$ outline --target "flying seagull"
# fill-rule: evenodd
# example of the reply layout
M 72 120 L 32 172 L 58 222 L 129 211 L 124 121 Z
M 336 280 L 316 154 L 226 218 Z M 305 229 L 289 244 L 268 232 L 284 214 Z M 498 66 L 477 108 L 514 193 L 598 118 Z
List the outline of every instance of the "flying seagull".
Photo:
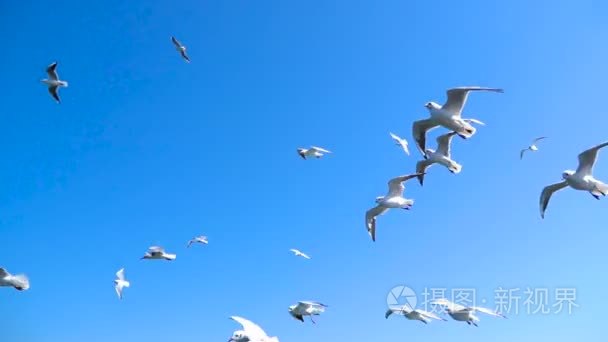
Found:
M 162 259 L 171 261 L 176 259 L 176 255 L 167 253 L 165 251 L 162 247 L 155 246 L 151 246 L 145 254 L 141 259 Z
M 454 303 L 444 298 L 436 300 L 432 301 L 431 300 L 431 304 L 444 306 L 446 310 L 450 317 L 457 321 L 465 322 L 470 325 L 478 326 L 479 318 L 475 316 L 475 312 L 479 312 L 487 314 L 496 317 L 506 318 L 505 316 L 495 311 L 486 308 L 480 307 L 468 307 Z
M 179 42 L 176 38 L 172 36 L 171 39 L 176 48 L 176 50 L 180 53 L 182 57 L 186 62 L 190 63 L 190 60 L 186 53 L 186 47 Z
M 205 244 L 205 245 L 208 244 L 208 240 L 206 236 L 199 236 L 195 237 L 188 242 L 187 247 L 191 247 L 191 245 L 196 243 Z
M 524 153 L 527 151 L 538 151 L 538 147 L 536 145 L 539 141 L 548 138 L 546 137 L 538 137 L 532 141 L 532 144 L 525 148 L 520 151 L 520 160 L 523 159 Z
M 130 287 L 130 282 L 125 279 L 124 271 L 124 267 L 116 273 L 116 278 L 114 281 L 115 286 L 115 290 L 117 294 L 119 299 L 122 299 L 122 294 L 123 288 L 128 287 L 126 288 Z
M 16 275 L 11 274 L 3 268 L 0 268 L 0 287 L 12 287 L 20 291 L 28 290 L 30 287 L 29 280 L 26 276 L 22 274 Z
M 301 301 L 296 304 L 289 307 L 289 312 L 291 316 L 300 321 L 304 323 L 304 316 L 310 316 L 312 324 L 316 324 L 313 318 L 314 315 L 319 315 L 324 312 L 327 305 L 321 303 L 309 301 Z
M 317 158 L 321 158 L 324 154 L 328 153 L 332 153 L 331 152 L 325 149 L 318 147 L 312 146 L 308 149 L 302 148 L 298 148 L 297 151 L 300 156 L 304 159 L 310 158 L 312 157 Z
M 540 210 L 541 218 L 544 218 L 545 211 L 553 194 L 558 191 L 569 186 L 576 190 L 589 191 L 593 197 L 599 200 L 600 196 L 606 196 L 608 193 L 608 185 L 598 180 L 593 177 L 593 168 L 597 158 L 599 150 L 604 147 L 608 146 L 608 142 L 604 142 L 583 152 L 578 155 L 578 159 L 579 163 L 576 171 L 567 170 L 562 173 L 562 177 L 563 181 L 548 186 L 543 189 L 540 198 Z
M 68 82 L 60 80 L 58 75 L 56 71 L 57 65 L 57 61 L 48 66 L 46 70 L 49 78 L 40 81 L 48 86 L 48 90 L 52 97 L 59 103 L 61 102 L 58 93 L 60 87 L 68 87 Z
M 311 259 L 310 256 L 309 256 L 306 254 L 297 249 L 290 249 L 290 251 L 294 253 L 295 257 L 296 256 L 302 257 L 306 259 Z
M 416 172 L 420 174 L 418 177 L 420 184 L 423 185 L 424 175 L 427 169 L 434 164 L 437 163 L 444 166 L 452 173 L 456 174 L 460 173 L 462 166 L 453 160 L 451 158 L 451 141 L 456 132 L 452 132 L 439 136 L 437 139 L 438 146 L 436 151 L 426 148 L 424 155 L 425 159 L 418 162 L 416 166 Z
M 234 332 L 232 336 L 227 342 L 279 342 L 279 339 L 276 337 L 269 337 L 266 333 L 261 327 L 254 323 L 244 318 L 237 316 L 231 316 L 230 318 L 235 321 L 239 323 L 243 328 Z
M 413 309 L 407 305 L 402 306 L 404 307 L 396 308 L 389 308 L 384 315 L 387 320 L 392 314 L 398 314 L 403 315 L 406 319 L 411 320 L 417 320 L 427 324 L 433 320 L 447 321 L 447 320 L 438 316 L 433 313 L 429 312 L 419 309 Z
M 408 156 L 410 154 L 407 140 L 400 137 L 394 134 L 389 132 L 390 135 L 395 142 L 397 146 L 400 146 L 404 151 Z
M 414 122 L 412 129 L 414 137 L 417 147 L 423 155 L 425 150 L 426 134 L 428 131 L 440 126 L 456 132 L 461 138 L 465 139 L 469 138 L 475 134 L 476 130 L 471 124 L 472 123 L 483 125 L 481 121 L 474 119 L 462 119 L 461 113 L 466 102 L 469 92 L 474 91 L 488 91 L 501 93 L 505 90 L 497 88 L 490 88 L 474 86 L 460 87 L 450 89 L 446 92 L 448 98 L 445 104 L 442 106 L 434 102 L 429 102 L 424 105 L 430 113 L 430 118 Z
M 373 241 L 375 241 L 376 227 L 376 217 L 383 214 L 391 208 L 398 208 L 408 210 L 414 205 L 414 199 L 407 199 L 403 197 L 403 194 L 405 187 L 403 183 L 410 179 L 420 176 L 421 175 L 417 173 L 415 174 L 401 176 L 391 179 L 388 183 L 389 190 L 386 196 L 380 196 L 376 198 L 377 206 L 367 211 L 365 217 L 367 230 Z

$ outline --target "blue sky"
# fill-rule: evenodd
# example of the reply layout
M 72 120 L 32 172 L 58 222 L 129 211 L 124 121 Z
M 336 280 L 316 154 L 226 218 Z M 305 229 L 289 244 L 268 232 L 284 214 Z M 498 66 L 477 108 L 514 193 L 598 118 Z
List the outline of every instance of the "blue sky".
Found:
M 0 3 L 0 35 L 5 47 L 0 57 L 4 81 L 0 119 L 0 242 L 0 264 L 12 273 L 27 272 L 33 285 L 27 293 L 0 288 L 0 326 L 7 341 L 66 342 L 111 340 L 224 341 L 238 326 L 227 317 L 238 314 L 256 322 L 285 342 L 456 338 L 469 341 L 599 340 L 605 302 L 596 300 L 604 293 L 606 200 L 596 201 L 588 194 L 565 190 L 553 198 L 544 221 L 538 215 L 538 197 L 543 186 L 559 180 L 563 169 L 575 169 L 579 152 L 607 139 L 605 109 L 606 7 L 602 1 L 553 2 L 415 1 L 121 1 L 72 1 Z M 487 123 L 471 140 L 454 139 L 453 156 L 464 168 L 456 177 L 440 167 L 431 168 L 423 188 L 412 181 L 405 194 L 417 200 L 411 212 L 390 212 L 378 220 L 377 242 L 372 244 L 365 230 L 363 215 L 393 176 L 412 172 L 420 154 L 405 155 L 390 142 L 389 130 L 411 139 L 411 123 L 427 115 L 423 105 L 431 99 L 443 103 L 446 88 L 463 85 L 505 87 L 505 94 L 473 93 L 464 112 Z M 403 284 L 420 293 L 425 288 L 475 288 L 477 297 L 493 302 L 495 288 L 576 288 L 578 308 L 571 314 L 510 314 L 507 321 L 484 316 L 478 329 L 451 321 L 428 325 L 383 317 L 389 290 Z M 331 306 L 316 326 L 298 323 L 287 314 L 287 306 L 301 299 L 319 300 Z M 61 91 L 63 103 L 56 105 L 40 82 L 47 64 L 58 60 L 58 74 L 71 85 Z M 174 263 L 139 261 L 140 256 L 155 243 L 178 255 Z M 322 160 L 302 161 L 295 152 L 297 146 L 322 145 L 335 153 Z M 119 302 L 111 285 L 115 272 L 123 266 L 132 285 Z M 539 134 L 548 136 L 540 152 L 518 161 L 518 150 Z M 193 63 L 185 64 L 170 43 L 171 34 L 186 44 Z M 184 244 L 197 233 L 209 235 L 210 245 L 187 250 Z M 601 155 L 595 170 L 597 178 L 608 180 L 608 157 Z M 308 262 L 288 254 L 296 246 L 314 257 Z

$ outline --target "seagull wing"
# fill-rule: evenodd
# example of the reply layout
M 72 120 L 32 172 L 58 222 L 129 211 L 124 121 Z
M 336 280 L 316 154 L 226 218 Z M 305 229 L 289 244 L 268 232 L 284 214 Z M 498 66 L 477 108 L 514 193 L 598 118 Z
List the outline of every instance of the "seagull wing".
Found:
M 368 232 L 370 235 L 372 239 L 372 241 L 375 241 L 376 227 L 376 217 L 385 213 L 385 212 L 389 209 L 381 205 L 379 205 L 367 211 L 365 219 L 366 219 L 366 225 Z
M 0 268 L 0 278 L 4 278 L 5 277 L 10 276 L 10 273 L 3 268 Z
M 505 316 L 497 312 L 486 308 L 480 307 L 470 307 L 471 310 L 483 313 L 496 317 L 506 318 Z
M 49 85 L 48 90 L 50 94 L 56 101 L 60 103 L 61 102 L 59 97 L 58 94 L 58 86 L 50 86 Z
M 438 320 L 447 321 L 447 320 L 433 313 L 418 309 L 416 310 L 414 310 L 422 316 L 428 318 Z
M 190 61 L 189 57 L 187 55 L 185 50 L 181 50 L 180 53 L 183 59 L 189 63 Z
M 533 140 L 533 144 L 536 144 L 537 142 L 547 138 L 548 137 L 542 136 L 544 137 L 539 137 Z
M 121 282 L 117 282 L 115 286 L 115 291 L 119 299 L 122 299 L 122 295 L 123 285 Z
M 318 152 L 327 153 L 331 153 L 330 151 L 320 147 L 312 146 L 311 145 L 311 149 L 312 149 Z
M 387 196 L 393 197 L 394 196 L 402 196 L 405 189 L 405 187 L 404 182 L 405 182 L 410 179 L 420 176 L 419 172 L 414 174 L 405 175 L 397 177 L 396 177 L 390 180 L 388 183 L 389 190 Z
M 526 149 L 522 149 L 520 152 L 520 160 L 522 160 L 525 153 L 525 152 L 529 150 L 529 148 L 524 148 Z
M 264 339 L 268 337 L 268 336 L 261 327 L 254 323 L 244 318 L 237 316 L 231 316 L 230 318 L 235 321 L 242 325 L 244 332 L 247 334 L 249 338 L 254 340 L 259 339 Z
M 481 91 L 504 92 L 504 89 L 482 87 L 474 86 L 469 87 L 460 87 L 449 89 L 447 92 L 447 96 L 448 98 L 446 102 L 442 107 L 443 110 L 451 113 L 454 115 L 460 116 L 463 108 L 466 103 L 468 95 L 470 91 Z
M 394 140 L 399 144 L 407 155 L 409 155 L 410 154 L 407 140 L 404 139 L 392 133 L 389 133 L 393 139 Z
M 182 45 L 176 38 L 172 36 L 171 39 L 173 43 L 177 48 L 181 48 L 182 46 Z
M 427 159 L 423 159 L 416 164 L 416 171 L 418 175 L 419 173 L 418 179 L 420 183 L 420 185 L 423 185 L 424 179 L 424 175 L 426 172 L 427 168 L 434 164 L 434 162 Z
M 125 268 L 123 268 L 119 270 L 116 274 L 117 279 L 123 281 L 125 280 L 124 269 Z
M 437 138 L 437 143 L 438 145 L 437 152 L 449 158 L 450 158 L 451 154 L 451 143 L 452 137 L 456 134 L 458 133 L 455 132 L 452 132 L 442 135 Z
M 420 120 L 413 123 L 412 129 L 413 137 L 420 152 L 424 155 L 426 146 L 426 133 L 430 130 L 438 126 L 438 125 L 434 120 L 430 119 L 426 119 L 424 120 Z
M 56 73 L 57 62 L 55 62 L 53 63 L 47 67 L 46 71 L 48 75 L 48 76 L 51 80 L 55 80 L 55 81 L 59 79 L 58 76 L 57 71 Z
M 303 304 L 303 305 L 315 307 L 324 308 L 328 307 L 328 306 L 322 303 L 314 301 L 300 301 L 299 304 Z
M 545 211 L 549 203 L 551 197 L 555 192 L 560 190 L 568 186 L 567 182 L 565 181 L 561 181 L 563 182 L 556 183 L 548 186 L 543 189 L 541 193 L 540 200 L 540 210 L 541 218 L 544 218 Z
M 608 142 L 604 142 L 587 150 L 580 153 L 578 157 L 579 163 L 578 167 L 576 172 L 585 175 L 592 175 L 594 165 L 597 159 L 597 156 L 600 149 L 606 146 L 608 146 Z

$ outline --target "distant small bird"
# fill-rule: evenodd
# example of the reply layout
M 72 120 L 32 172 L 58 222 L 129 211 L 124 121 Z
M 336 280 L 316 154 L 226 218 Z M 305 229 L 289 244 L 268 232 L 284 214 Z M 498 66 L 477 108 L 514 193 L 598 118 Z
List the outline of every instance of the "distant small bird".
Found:
M 424 175 L 429 167 L 436 163 L 445 166 L 451 173 L 458 174 L 462 170 L 462 166 L 453 160 L 451 158 L 451 141 L 456 132 L 452 132 L 439 136 L 437 139 L 438 146 L 436 151 L 426 148 L 424 156 L 424 160 L 419 161 L 416 166 L 416 171 L 419 175 L 418 178 L 421 185 L 423 185 L 424 179 Z
M 400 308 L 389 308 L 384 315 L 387 320 L 393 313 L 402 315 L 409 320 L 417 320 L 422 322 L 427 325 L 430 321 L 435 320 L 447 321 L 447 320 L 436 315 L 430 312 L 425 311 L 420 309 L 413 309 L 407 305 Z
M 14 275 L 10 274 L 6 269 L 0 267 L 0 287 L 12 287 L 20 291 L 28 290 L 30 288 L 29 279 L 24 274 Z
M 546 137 L 538 137 L 531 142 L 533 143 L 526 148 L 521 150 L 520 153 L 520 160 L 523 159 L 524 153 L 527 151 L 534 151 L 532 152 L 538 151 L 538 147 L 535 144 L 541 140 L 548 138 Z
M 266 333 L 261 327 L 254 323 L 244 318 L 237 316 L 231 316 L 230 318 L 238 323 L 242 326 L 242 330 L 238 330 L 234 332 L 232 336 L 227 342 L 279 342 L 279 339 L 276 337 L 269 337 Z
M 544 218 L 546 209 L 549 203 L 551 196 L 556 192 L 569 186 L 576 190 L 588 191 L 593 197 L 599 200 L 600 196 L 604 196 L 608 195 L 608 185 L 598 180 L 593 177 L 593 168 L 597 159 L 598 153 L 601 148 L 608 146 L 608 142 L 605 142 L 582 152 L 578 156 L 579 165 L 576 171 L 567 170 L 562 173 L 563 182 L 553 184 L 546 187 L 542 190 L 540 198 L 540 210 L 541 218 Z
M 474 91 L 486 91 L 502 93 L 505 90 L 497 88 L 490 88 L 474 86 L 460 87 L 450 89 L 446 92 L 448 98 L 445 104 L 442 106 L 434 102 L 427 102 L 425 105 L 430 114 L 430 118 L 414 122 L 412 127 L 413 135 L 417 146 L 421 153 L 424 155 L 426 138 L 426 133 L 438 126 L 443 126 L 451 131 L 455 131 L 461 138 L 465 139 L 469 138 L 475 134 L 476 130 L 471 124 L 472 123 L 483 125 L 481 121 L 474 119 L 462 119 L 461 113 L 465 105 L 469 92 Z
M 407 140 L 400 137 L 394 134 L 389 132 L 390 135 L 397 145 L 401 147 L 407 155 L 410 155 L 408 144 Z
M 321 303 L 309 301 L 301 301 L 296 304 L 289 307 L 289 313 L 296 319 L 304 323 L 304 316 L 310 316 L 312 324 L 316 324 L 312 316 L 319 315 L 324 312 L 327 305 Z
M 312 146 L 308 149 L 302 148 L 298 148 L 297 151 L 300 156 L 304 159 L 315 157 L 313 158 L 320 158 L 325 155 L 324 154 L 328 153 L 332 153 L 331 152 L 325 149 L 318 147 Z
M 444 298 L 436 300 L 432 301 L 431 300 L 431 304 L 444 306 L 447 312 L 454 320 L 459 321 L 465 322 L 470 325 L 478 326 L 479 318 L 474 315 L 475 312 L 479 312 L 487 314 L 496 317 L 506 318 L 505 316 L 499 313 L 492 310 L 480 307 L 467 307 L 462 305 L 456 304 Z
M 114 281 L 115 286 L 115 290 L 117 294 L 119 299 L 122 299 L 122 294 L 123 288 L 127 287 L 126 288 L 130 287 L 130 282 L 125 279 L 124 271 L 124 267 L 116 273 L 116 278 Z
M 386 196 L 380 196 L 376 198 L 377 206 L 367 211 L 365 217 L 367 230 L 373 241 L 375 241 L 376 227 L 376 217 L 383 214 L 391 208 L 396 208 L 408 210 L 414 205 L 414 199 L 407 199 L 403 197 L 403 194 L 405 187 L 403 183 L 410 179 L 418 177 L 419 173 L 407 175 L 401 176 L 391 179 L 388 183 L 389 190 Z
M 165 251 L 162 247 L 154 246 L 152 246 L 141 259 L 162 259 L 171 261 L 176 259 L 176 255 L 167 253 Z
M 295 257 L 296 256 L 302 257 L 306 259 L 311 259 L 310 256 L 309 256 L 306 254 L 297 249 L 290 249 L 290 251 L 294 253 Z
M 176 48 L 176 50 L 180 53 L 182 57 L 186 62 L 190 63 L 190 60 L 186 53 L 186 47 L 179 42 L 176 38 L 172 36 L 171 39 Z
M 47 67 L 47 72 L 49 79 L 44 79 L 40 81 L 48 86 L 48 90 L 51 96 L 59 103 L 61 102 L 58 93 L 59 87 L 68 87 L 68 82 L 60 80 L 56 71 L 57 65 L 57 61 Z
M 206 236 L 198 236 L 196 237 L 195 237 L 188 242 L 187 247 L 189 247 L 193 244 L 197 243 L 204 244 L 208 244 L 208 240 Z

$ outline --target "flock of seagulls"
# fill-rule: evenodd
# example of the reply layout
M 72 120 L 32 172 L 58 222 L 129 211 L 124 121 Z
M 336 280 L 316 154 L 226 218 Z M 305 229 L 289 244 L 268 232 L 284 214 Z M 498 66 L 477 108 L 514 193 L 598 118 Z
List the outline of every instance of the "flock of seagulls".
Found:
M 416 146 L 424 158 L 417 162 L 415 172 L 389 179 L 387 195 L 375 198 L 376 205 L 365 213 L 365 224 L 372 241 L 376 241 L 376 219 L 391 209 L 411 210 L 415 200 L 404 197 L 405 183 L 409 180 L 416 178 L 422 187 L 430 167 L 435 164 L 441 165 L 454 175 L 462 172 L 462 166 L 451 157 L 451 142 L 456 135 L 463 139 L 469 139 L 477 133 L 474 125 L 485 125 L 477 119 L 461 117 L 470 92 L 485 92 L 504 93 L 503 89 L 473 86 L 454 88 L 447 90 L 447 100 L 442 106 L 432 101 L 424 104 L 429 113 L 428 118 L 412 122 L 412 132 Z M 576 171 L 567 170 L 562 173 L 562 181 L 545 187 L 542 191 L 540 199 L 540 212 L 543 219 L 550 199 L 554 193 L 567 187 L 588 192 L 597 199 L 608 194 L 608 185 L 593 177 L 593 169 L 599 150 L 608 145 L 607 141 L 582 152 L 578 157 L 579 163 Z M 444 308 L 446 313 L 454 320 L 477 326 L 479 319 L 475 314 L 481 313 L 496 317 L 507 318 L 501 314 L 492 310 L 476 306 L 468 307 L 457 304 L 444 298 L 431 302 Z M 229 341 L 236 342 L 279 342 L 278 337 L 271 337 L 258 325 L 242 317 L 234 316 L 229 317 L 243 327 L 234 332 Z M 303 323 L 306 315 L 315 324 L 314 317 L 326 312 L 327 305 L 313 301 L 300 301 L 288 308 L 289 315 Z M 409 320 L 416 320 L 426 324 L 434 320 L 445 321 L 447 320 L 433 313 L 406 306 L 392 307 L 385 312 L 385 318 L 398 314 Z M 42 80 L 54 100 L 60 104 L 59 89 L 68 87 L 68 82 L 60 79 L 57 72 L 57 61 L 46 68 L 48 78 Z M 12 287 L 20 291 L 29 289 L 30 285 L 28 278 L 24 274 L 14 275 L 0 267 L 0 287 Z M 159 246 L 151 246 L 141 259 L 172 261 L 176 259 L 176 254 L 169 253 Z M 307 148 L 297 148 L 297 154 L 304 159 L 318 159 L 331 152 L 324 148 L 311 146 Z M 114 285 L 118 298 L 122 300 L 124 288 L 130 288 L 130 283 L 125 276 L 125 269 L 121 268 L 116 274 Z M 427 133 L 441 126 L 449 131 L 436 137 L 437 146 L 436 150 L 426 147 Z M 402 149 L 406 155 L 410 155 L 409 144 L 407 140 L 393 133 L 389 133 L 394 143 Z M 184 61 L 191 62 L 184 45 L 174 37 L 170 37 L 172 42 Z M 547 137 L 542 136 L 533 140 L 531 144 L 520 151 L 520 160 L 527 151 L 538 152 L 537 143 Z M 196 244 L 207 245 L 209 239 L 205 236 L 196 236 L 186 243 L 188 248 Z M 310 256 L 294 248 L 289 250 L 294 256 L 311 260 Z

